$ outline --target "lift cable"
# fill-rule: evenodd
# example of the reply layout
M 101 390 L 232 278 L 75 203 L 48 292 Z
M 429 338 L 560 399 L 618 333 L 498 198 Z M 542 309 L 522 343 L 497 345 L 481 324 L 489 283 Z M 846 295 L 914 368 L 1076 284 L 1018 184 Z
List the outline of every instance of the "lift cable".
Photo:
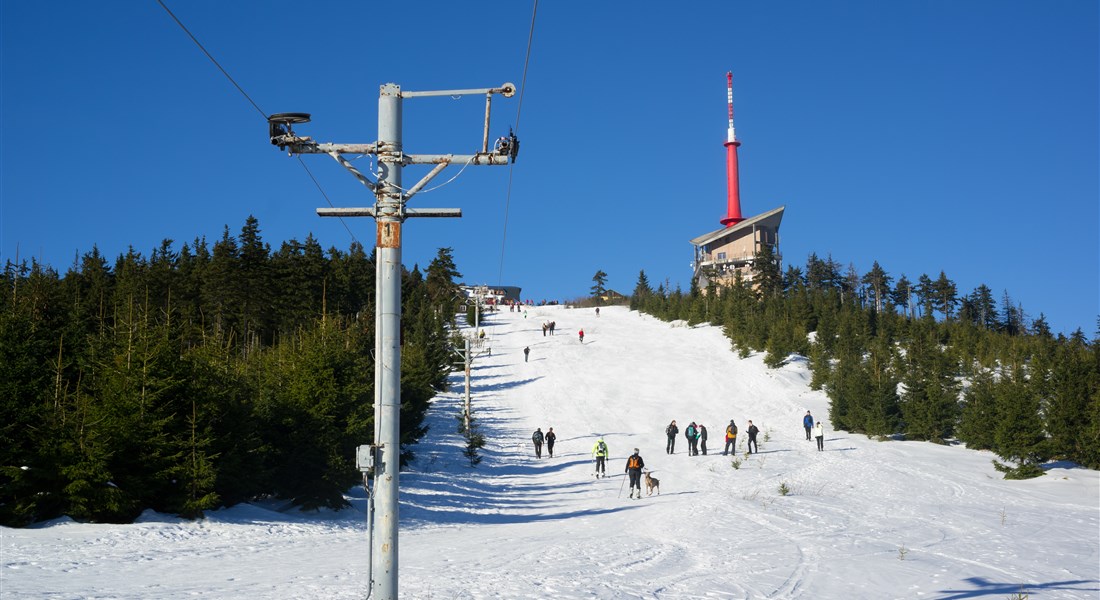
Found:
M 156 0 L 160 5 L 208 58 L 261 115 L 266 123 L 269 117 L 258 105 L 218 62 L 211 54 L 165 4 L 163 0 Z M 299 157 L 299 162 L 331 208 L 335 207 L 316 179 L 303 161 Z M 355 243 L 359 241 L 341 216 L 340 220 Z
M 523 73 L 520 86 L 516 120 L 514 134 L 518 136 L 523 99 L 525 91 L 528 68 L 531 52 L 537 10 L 538 0 L 534 0 L 532 15 Z M 498 273 L 498 287 L 502 283 L 507 234 L 508 218 L 514 166 L 514 160 L 509 167 L 509 174 L 506 195 L 506 202 L 504 214 L 504 221 L 502 239 L 502 248 Z

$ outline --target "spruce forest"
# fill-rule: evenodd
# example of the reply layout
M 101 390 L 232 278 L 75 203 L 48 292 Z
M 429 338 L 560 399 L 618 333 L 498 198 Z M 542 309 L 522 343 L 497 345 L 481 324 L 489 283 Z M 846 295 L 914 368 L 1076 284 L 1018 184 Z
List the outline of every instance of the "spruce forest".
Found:
M 373 442 L 374 265 L 358 241 L 347 250 L 323 250 L 313 238 L 284 242 L 276 252 L 263 242 L 257 220 L 250 217 L 237 237 L 226 231 L 212 246 L 200 238 L 176 251 L 168 239 L 147 258 L 131 249 L 110 265 L 97 249 L 85 254 L 63 275 L 37 262 L 4 265 L 0 334 L 0 525 L 19 526 L 64 515 L 83 521 L 130 522 L 146 509 L 197 518 L 207 510 L 261 497 L 279 498 L 306 509 L 344 506 L 343 493 L 361 477 L 354 463 L 355 447 Z M 451 249 L 441 249 L 423 274 L 417 268 L 403 273 L 401 428 L 403 453 L 424 434 L 423 420 L 430 398 L 445 387 L 452 360 L 450 334 L 460 296 Z
M 275 252 L 262 239 L 258 221 L 250 217 L 236 237 L 227 228 L 215 244 L 199 238 L 176 250 L 168 239 L 147 258 L 132 249 L 110 264 L 95 248 L 63 274 L 34 261 L 4 265 L 0 330 L 0 525 L 20 526 L 65 515 L 81 521 L 130 522 L 146 509 L 194 518 L 209 510 L 267 496 L 306 509 L 345 506 L 344 492 L 361 478 L 354 464 L 355 447 L 373 442 L 374 262 L 357 241 L 346 250 L 322 249 L 313 238 L 286 241 Z M 1039 475 L 1043 463 L 1058 459 L 1100 469 L 1100 343 L 1080 333 L 1053 336 L 1042 316 L 1030 321 L 1005 292 L 999 304 L 985 285 L 962 297 L 947 276 L 894 279 L 876 263 L 864 276 L 811 254 L 804 269 L 792 266 L 781 274 L 778 259 L 763 249 L 751 279 L 719 290 L 652 288 L 643 270 L 630 300 L 631 308 L 665 319 L 722 325 L 737 353 L 765 352 L 769 367 L 805 358 L 813 374 L 811 386 L 829 394 L 832 427 L 878 438 L 955 442 L 997 453 L 1007 478 Z M 441 248 L 423 274 L 417 265 L 403 273 L 401 419 L 403 457 L 426 432 L 424 417 L 432 397 L 445 388 L 452 369 L 455 319 L 462 298 L 451 248 Z
M 828 394 L 832 427 L 881 439 L 925 440 L 936 443 L 963 442 L 970 448 L 990 450 L 1002 459 L 993 465 L 1009 479 L 1041 476 L 1043 462 L 1069 461 L 1094 469 L 1100 468 L 1100 339 L 1087 340 L 1079 329 L 1069 336 L 1052 334 L 1042 315 L 1031 321 L 1005 291 L 1000 304 L 985 284 L 964 296 L 942 271 L 937 279 L 922 274 L 915 283 L 902 274 L 896 281 L 876 261 L 865 275 L 811 253 L 804 268 L 790 266 L 782 273 L 780 263 L 766 244 L 752 267 L 752 285 L 740 278 L 725 288 L 673 290 L 661 284 L 655 290 L 641 271 L 629 306 L 664 320 L 721 325 L 739 355 L 765 351 L 765 364 L 774 368 L 797 356 L 806 358 L 812 374 L 811 388 Z

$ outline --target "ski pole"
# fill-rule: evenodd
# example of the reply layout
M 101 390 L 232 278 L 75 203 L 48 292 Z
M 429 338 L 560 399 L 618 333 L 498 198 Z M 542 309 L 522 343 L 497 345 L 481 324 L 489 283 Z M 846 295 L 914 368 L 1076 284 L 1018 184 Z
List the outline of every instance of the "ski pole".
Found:
M 617 498 L 621 498 L 621 492 L 625 484 L 626 480 L 625 476 L 621 484 L 620 489 L 618 493 Z

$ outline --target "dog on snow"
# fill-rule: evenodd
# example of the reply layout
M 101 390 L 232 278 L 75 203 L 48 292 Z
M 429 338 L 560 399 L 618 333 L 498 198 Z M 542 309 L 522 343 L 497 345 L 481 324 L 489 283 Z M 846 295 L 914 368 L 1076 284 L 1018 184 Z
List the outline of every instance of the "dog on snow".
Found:
M 658 495 L 660 494 L 659 487 L 660 483 L 658 479 L 651 476 L 650 472 L 648 470 L 644 471 L 645 483 L 647 491 L 647 495 L 652 495 L 655 489 Z

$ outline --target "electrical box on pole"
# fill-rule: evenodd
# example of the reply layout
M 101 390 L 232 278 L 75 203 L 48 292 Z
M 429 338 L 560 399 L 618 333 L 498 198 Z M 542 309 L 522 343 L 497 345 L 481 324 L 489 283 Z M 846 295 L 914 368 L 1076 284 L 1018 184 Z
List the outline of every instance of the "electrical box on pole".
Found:
M 404 91 L 395 83 L 380 85 L 377 141 L 363 144 L 337 143 L 319 143 L 294 131 L 294 126 L 311 122 L 309 113 L 278 113 L 268 117 L 270 143 L 291 154 L 327 154 L 338 162 L 375 195 L 374 206 L 362 208 L 319 208 L 316 213 L 323 217 L 373 217 L 376 222 L 375 437 L 367 459 L 357 457 L 360 468 L 368 460 L 374 481 L 373 490 L 369 489 L 368 518 L 370 525 L 370 573 L 372 597 L 381 600 L 398 600 L 398 508 L 400 433 L 400 345 L 402 224 L 409 217 L 461 217 L 460 209 L 410 209 L 405 203 L 449 165 L 506 165 L 515 162 L 520 142 L 511 130 L 489 147 L 491 101 L 494 95 L 513 96 L 517 88 L 509 82 L 495 88 L 429 91 Z M 402 104 L 404 99 L 435 96 L 450 97 L 483 93 L 486 99 L 484 127 L 480 150 L 472 154 L 422 155 L 405 153 L 402 143 Z M 371 154 L 377 156 L 376 180 L 357 170 L 343 155 Z M 402 169 L 413 164 L 435 165 L 415 185 L 403 187 Z

